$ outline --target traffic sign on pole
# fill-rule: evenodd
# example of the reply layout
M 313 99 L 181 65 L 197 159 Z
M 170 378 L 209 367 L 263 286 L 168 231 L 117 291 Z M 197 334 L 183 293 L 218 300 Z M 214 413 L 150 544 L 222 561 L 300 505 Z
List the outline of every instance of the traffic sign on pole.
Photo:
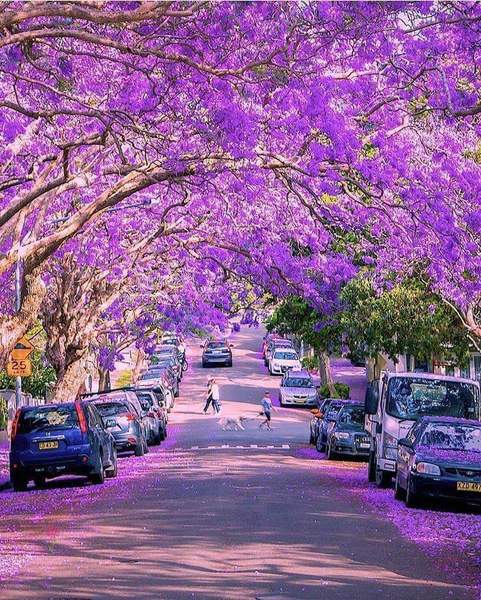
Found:
M 32 363 L 28 358 L 19 360 L 12 358 L 7 362 L 7 372 L 8 376 L 13 377 L 27 377 L 32 375 Z
M 28 339 L 24 336 L 19 340 L 14 348 L 11 353 L 11 359 L 14 360 L 21 361 L 27 359 L 34 349 L 34 347 Z

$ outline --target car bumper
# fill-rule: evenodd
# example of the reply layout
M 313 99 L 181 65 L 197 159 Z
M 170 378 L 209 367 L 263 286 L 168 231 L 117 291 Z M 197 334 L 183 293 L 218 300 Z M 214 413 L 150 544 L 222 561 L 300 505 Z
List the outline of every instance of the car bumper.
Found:
M 297 406 L 313 407 L 317 406 L 317 398 L 315 397 L 310 398 L 310 397 L 299 398 L 295 398 L 289 397 L 288 398 L 281 396 L 281 400 L 284 405 Z
M 35 456 L 24 460 L 20 457 L 11 456 L 10 461 L 10 474 L 21 474 L 23 477 L 32 478 L 36 476 L 55 477 L 63 475 L 87 475 L 95 469 L 96 465 L 95 459 L 90 455 L 90 451 L 88 448 L 86 451 L 74 456 L 40 457 Z
M 204 356 L 202 360 L 205 365 L 227 365 L 231 363 L 232 361 L 232 357 L 228 356 L 215 356 L 210 357 Z
M 124 432 L 114 433 L 112 432 L 115 442 L 116 449 L 119 451 L 125 451 L 132 450 L 141 443 L 139 435 L 135 433 L 129 432 Z
M 355 457 L 362 457 L 366 458 L 369 456 L 370 448 L 361 448 L 356 445 L 351 443 L 345 444 L 339 441 L 332 443 L 332 451 L 339 455 L 343 455 Z
M 481 485 L 481 481 L 470 481 L 463 479 L 457 479 L 429 476 L 416 473 L 411 473 L 410 478 L 413 493 L 419 496 L 448 499 L 469 502 L 475 502 L 481 505 L 481 491 L 473 491 L 457 490 L 457 482 L 474 483 Z

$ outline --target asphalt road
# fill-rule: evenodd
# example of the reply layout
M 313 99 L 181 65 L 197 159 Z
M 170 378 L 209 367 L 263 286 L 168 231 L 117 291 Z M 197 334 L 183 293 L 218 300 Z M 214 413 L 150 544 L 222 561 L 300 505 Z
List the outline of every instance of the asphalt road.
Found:
M 198 363 L 200 348 L 191 349 L 190 368 L 182 388 L 182 396 L 172 416 L 168 442 L 142 459 L 123 458 L 119 478 L 102 486 L 79 485 L 77 481 L 51 484 L 48 489 L 19 494 L 3 493 L 0 500 L 17 507 L 5 518 L 0 560 L 24 556 L 16 575 L 0 583 L 0 599 L 34 598 L 211 599 L 347 599 L 471 599 L 471 592 L 452 580 L 381 515 L 377 515 L 359 498 L 344 489 L 343 482 L 321 467 L 324 461 L 313 461 L 307 447 L 309 413 L 285 408 L 274 414 L 273 431 L 258 431 L 260 398 L 264 389 L 276 390 L 280 380 L 268 376 L 260 359 L 261 331 L 235 333 L 234 368 L 202 370 Z M 216 375 L 221 386 L 222 414 L 251 416 L 244 431 L 222 431 L 216 416 L 201 414 L 207 377 Z

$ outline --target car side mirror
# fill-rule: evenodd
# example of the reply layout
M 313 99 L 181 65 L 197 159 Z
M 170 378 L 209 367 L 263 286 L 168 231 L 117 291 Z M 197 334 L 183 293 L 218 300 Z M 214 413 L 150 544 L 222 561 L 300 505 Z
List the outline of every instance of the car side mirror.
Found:
M 399 445 L 412 449 L 413 447 L 412 443 L 409 439 L 405 438 L 401 438 L 398 442 L 398 446 Z

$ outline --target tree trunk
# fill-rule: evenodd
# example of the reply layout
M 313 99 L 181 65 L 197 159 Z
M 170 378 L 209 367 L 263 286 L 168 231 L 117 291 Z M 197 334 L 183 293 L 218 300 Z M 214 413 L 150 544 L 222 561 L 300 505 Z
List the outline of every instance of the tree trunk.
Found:
M 99 391 L 107 391 L 111 389 L 111 386 L 110 371 L 105 369 L 100 368 L 98 369 L 99 375 Z
M 134 367 L 132 371 L 132 384 L 136 384 L 138 379 L 140 375 L 140 372 L 142 368 L 145 357 L 145 353 L 141 348 L 134 352 L 136 353 Z
M 67 365 L 66 369 L 61 373 L 57 373 L 57 381 L 52 391 L 52 402 L 66 402 L 75 400 L 85 381 L 87 374 L 85 367 L 85 359 L 81 359 Z
M 16 314 L 12 315 L 4 315 L 0 316 L 0 369 L 4 369 L 9 358 L 10 353 L 16 345 L 17 341 L 33 327 L 39 314 L 40 308 L 46 293 L 46 288 L 42 280 L 38 271 L 30 274 L 25 275 L 22 293 L 22 302 L 20 311 Z
M 318 351 L 319 371 L 320 375 L 321 385 L 327 385 L 329 389 L 330 396 L 335 398 L 337 393 L 334 384 L 330 362 L 330 357 L 328 353 L 324 351 Z

